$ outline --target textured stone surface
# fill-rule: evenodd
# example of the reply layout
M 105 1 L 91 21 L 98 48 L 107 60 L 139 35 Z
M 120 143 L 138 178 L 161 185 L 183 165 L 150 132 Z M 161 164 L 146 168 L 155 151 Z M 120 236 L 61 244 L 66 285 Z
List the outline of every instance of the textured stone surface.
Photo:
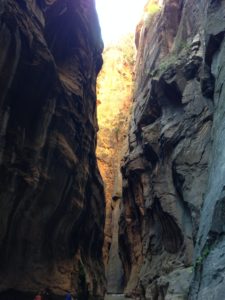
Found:
M 225 260 L 225 238 L 224 233 L 225 217 L 224 186 L 225 170 L 224 166 L 225 156 L 224 140 L 225 136 L 225 122 L 224 118 L 225 106 L 224 100 L 225 90 L 224 84 L 225 78 L 225 37 L 224 39 L 225 27 L 224 19 L 225 17 L 225 1 L 209 1 L 205 16 L 205 33 L 207 38 L 206 42 L 205 57 L 207 65 L 215 80 L 215 89 L 213 97 L 214 109 L 212 133 L 212 150 L 210 159 L 208 183 L 206 188 L 204 204 L 201 213 L 201 217 L 196 248 L 195 263 L 195 275 L 190 296 L 190 299 L 207 300 L 215 299 L 219 300 L 224 298 L 225 290 L 225 270 L 224 266 Z
M 0 1 L 0 156 L 0 292 L 9 289 L 32 292 L 50 287 L 56 295 L 64 294 L 67 289 L 83 297 L 102 296 L 104 288 L 104 275 L 102 257 L 104 214 L 104 197 L 102 181 L 97 167 L 95 154 L 97 125 L 96 118 L 96 97 L 95 93 L 96 77 L 101 67 L 102 44 L 99 27 L 93 0 L 41 1 L 8 1 Z M 0 297 L 7 298 L 7 292 Z
M 112 223 L 111 225 L 113 229 L 112 236 L 112 241 L 109 254 L 109 260 L 107 268 L 107 293 L 122 293 L 124 288 L 124 278 L 123 269 L 121 261 L 119 254 L 118 239 L 119 223 L 119 219 L 121 214 L 120 203 L 120 198 L 115 199 L 113 205 L 112 219 Z
M 209 159 L 212 155 L 212 138 L 211 134 L 214 109 L 214 76 L 207 60 L 211 62 L 212 53 L 215 49 L 204 49 L 209 37 L 204 31 L 207 22 L 213 23 L 211 16 L 207 15 L 208 1 L 178 0 L 166 0 L 159 12 L 146 16 L 137 29 L 136 43 L 138 47 L 136 74 L 136 87 L 134 99 L 134 107 L 130 127 L 127 153 L 124 158 L 122 167 L 123 179 L 123 203 L 119 234 L 120 252 L 125 273 L 126 288 L 124 293 L 144 299 L 187 299 L 189 286 L 192 273 L 190 267 L 193 263 L 193 250 L 196 242 L 201 210 L 207 187 L 209 164 Z M 223 1 L 212 1 L 212 5 L 217 13 L 216 17 L 218 23 L 222 13 Z M 210 30 L 215 30 L 215 26 Z
M 107 289 L 109 293 L 119 293 L 123 292 L 123 272 L 121 268 L 121 263 L 118 251 L 118 231 L 119 205 L 122 193 L 122 183 L 120 169 L 121 154 L 124 141 L 127 138 L 129 114 L 131 104 L 133 83 L 134 45 L 134 34 L 128 34 L 119 40 L 117 44 L 110 45 L 106 47 L 103 54 L 104 64 L 100 74 L 99 74 L 97 87 L 98 107 L 97 105 L 99 130 L 98 132 L 97 155 L 99 168 L 104 182 L 106 202 L 106 217 L 104 233 L 105 235 L 103 252 L 107 281 Z M 115 228 L 112 227 L 115 223 Z
M 146 300 L 150 300 L 154 299 L 155 292 L 158 290 L 157 299 L 174 300 L 186 300 L 189 289 L 192 276 L 192 267 L 188 267 L 190 268 L 180 269 L 176 270 L 164 276 L 158 278 L 156 281 L 149 285 L 146 291 L 146 295 L 145 296 Z

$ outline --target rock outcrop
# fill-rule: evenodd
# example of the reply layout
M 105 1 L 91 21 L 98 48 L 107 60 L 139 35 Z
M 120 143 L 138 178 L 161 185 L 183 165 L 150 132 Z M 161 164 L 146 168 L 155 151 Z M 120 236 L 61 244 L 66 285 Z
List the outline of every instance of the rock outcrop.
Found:
M 96 78 L 102 64 L 102 44 L 94 0 L 19 0 L 1 0 L 0 6 L 0 159 L 0 299 L 24 299 L 26 291 L 29 295 L 48 287 L 56 295 L 64 295 L 67 289 L 82 299 L 101 299 L 105 287 L 102 254 L 104 219 L 104 196 L 102 180 L 98 170 L 95 156 L 97 123 L 96 118 Z
M 225 1 L 166 0 L 152 13 L 147 13 L 137 28 L 136 43 L 138 50 L 136 66 L 136 87 L 134 97 L 134 105 L 130 127 L 127 151 L 122 163 L 123 183 L 123 205 L 119 233 L 120 254 L 125 274 L 125 294 L 144 299 L 187 299 L 188 295 L 190 299 L 224 299 L 224 240 L 224 157 L 225 153 L 223 140 L 224 132 L 224 64 Z M 156 5 L 156 1 L 150 1 L 148 8 L 152 4 Z

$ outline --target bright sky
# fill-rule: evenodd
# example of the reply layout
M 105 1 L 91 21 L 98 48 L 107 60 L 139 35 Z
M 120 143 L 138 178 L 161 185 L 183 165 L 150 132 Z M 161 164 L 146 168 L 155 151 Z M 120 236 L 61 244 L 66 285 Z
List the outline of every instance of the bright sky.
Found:
M 135 28 L 142 15 L 144 7 L 147 1 L 145 0 L 96 0 L 96 7 L 98 12 L 102 33 L 102 35 L 105 45 L 109 43 L 115 42 L 122 36 L 127 33 L 135 31 Z

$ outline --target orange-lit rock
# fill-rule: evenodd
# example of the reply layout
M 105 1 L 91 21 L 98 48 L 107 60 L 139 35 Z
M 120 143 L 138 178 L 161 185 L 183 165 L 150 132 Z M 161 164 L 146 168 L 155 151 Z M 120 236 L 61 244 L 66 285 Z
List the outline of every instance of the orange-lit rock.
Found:
M 127 134 L 128 126 L 127 126 L 130 113 L 131 102 L 131 98 L 133 87 L 133 74 L 134 52 L 134 39 L 133 35 L 128 35 L 122 39 L 120 43 L 116 45 L 112 45 L 106 48 L 103 55 L 104 61 L 103 68 L 98 79 L 98 121 L 99 127 L 98 138 L 97 155 L 99 168 L 105 184 L 106 204 L 105 242 L 104 245 L 104 260 L 107 265 L 112 236 L 112 203 L 111 201 L 115 190 L 118 195 L 114 196 L 120 198 L 121 194 L 121 187 L 119 192 L 118 186 L 117 175 L 120 164 L 122 146 Z

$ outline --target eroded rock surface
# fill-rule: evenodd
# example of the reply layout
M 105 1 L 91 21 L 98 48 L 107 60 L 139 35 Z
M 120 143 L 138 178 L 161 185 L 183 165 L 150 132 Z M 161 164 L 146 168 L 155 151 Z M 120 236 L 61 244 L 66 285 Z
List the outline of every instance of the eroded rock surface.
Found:
M 8 0 L 0 2 L 0 157 L 0 292 L 5 291 L 0 298 L 7 299 L 7 289 L 33 293 L 48 287 L 57 295 L 64 295 L 66 290 L 88 299 L 102 296 L 105 284 L 102 257 L 104 217 L 104 197 L 102 181 L 97 167 L 95 154 L 97 125 L 96 118 L 96 77 L 102 65 L 102 45 L 94 0 L 69 0 L 65 1 L 53 0 L 20 1 Z M 20 296 L 17 292 L 13 292 L 17 300 Z
M 224 21 L 225 1 L 166 0 L 158 11 L 145 17 L 137 28 L 136 44 L 138 48 L 136 75 L 136 88 L 134 98 L 134 107 L 130 127 L 128 148 L 122 164 L 123 182 L 123 204 L 119 234 L 120 252 L 125 273 L 126 294 L 143 299 L 187 299 L 191 280 L 194 273 L 193 288 L 189 299 L 221 299 L 224 289 L 224 267 L 224 258 L 223 249 L 224 245 L 223 232 L 224 221 L 223 190 L 223 159 L 224 155 L 223 144 L 224 113 L 223 94 L 224 72 Z M 193 264 L 194 250 L 197 244 L 196 262 Z
M 107 293 L 111 294 L 115 293 L 119 294 L 123 292 L 124 286 L 124 278 L 123 269 L 120 257 L 119 256 L 118 238 L 119 224 L 119 220 L 121 212 L 120 207 L 120 198 L 118 198 L 114 200 L 114 202 L 112 216 L 112 226 L 113 230 L 112 235 L 112 241 L 110 249 L 108 266 L 107 267 Z
M 120 162 L 123 155 L 123 144 L 127 137 L 128 127 L 129 113 L 132 100 L 133 78 L 134 56 L 134 34 L 127 34 L 118 41 L 118 44 L 114 44 L 106 46 L 103 54 L 104 64 L 98 79 L 97 90 L 97 101 L 98 121 L 99 129 L 98 133 L 97 154 L 98 163 L 101 174 L 104 181 L 106 204 L 106 217 L 104 233 L 105 235 L 103 250 L 103 254 L 107 281 L 107 292 L 112 293 L 119 293 L 123 292 L 123 271 L 121 267 L 121 263 L 118 251 L 118 220 L 120 216 L 120 205 L 122 193 L 122 183 L 120 170 Z
M 215 82 L 215 89 L 213 95 L 214 110 L 213 119 L 213 125 L 211 134 L 212 138 L 212 150 L 210 156 L 210 164 L 208 181 L 205 193 L 204 202 L 201 212 L 200 222 L 197 242 L 195 254 L 195 271 L 194 278 L 190 295 L 190 299 L 196 300 L 210 300 L 212 299 L 219 300 L 224 298 L 225 290 L 225 240 L 224 231 L 225 217 L 224 194 L 224 186 L 225 170 L 224 166 L 225 156 L 224 140 L 225 130 L 224 116 L 225 108 L 224 98 L 225 88 L 224 84 L 225 80 L 225 21 L 225 1 L 209 1 L 208 5 L 206 5 L 204 21 L 206 42 L 205 55 L 205 59 L 206 65 L 210 71 Z M 204 85 L 208 91 L 207 80 Z

